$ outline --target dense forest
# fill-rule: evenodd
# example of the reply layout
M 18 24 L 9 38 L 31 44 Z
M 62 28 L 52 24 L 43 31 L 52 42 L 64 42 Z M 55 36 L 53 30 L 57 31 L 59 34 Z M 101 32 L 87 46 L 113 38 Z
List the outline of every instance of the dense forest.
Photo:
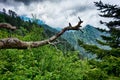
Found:
M 0 80 L 120 80 L 120 26 L 120 7 L 116 5 L 105 4 L 100 1 L 101 2 L 95 2 L 96 8 L 97 6 L 99 11 L 100 9 L 100 14 L 98 14 L 102 17 L 109 18 L 114 18 L 114 21 L 107 22 L 101 21 L 99 22 L 106 25 L 110 30 L 109 29 L 110 36 L 102 36 L 102 38 L 106 41 L 104 42 L 97 40 L 98 43 L 104 45 L 110 46 L 111 49 L 108 50 L 102 49 L 94 45 L 90 45 L 86 44 L 82 41 L 78 40 L 79 45 L 81 45 L 86 51 L 91 52 L 97 56 L 96 58 L 91 59 L 87 58 L 83 58 L 78 51 L 74 50 L 74 48 L 70 44 L 66 42 L 68 47 L 67 51 L 64 51 L 64 46 L 60 44 L 56 45 L 48 44 L 35 48 L 29 47 L 28 45 L 27 49 L 5 49 L 0 47 Z M 17 28 L 16 30 L 12 30 L 3 28 L 0 28 L 0 41 L 5 38 L 17 38 L 23 41 L 40 41 L 44 40 L 48 38 L 45 34 L 53 35 L 55 34 L 45 31 L 44 26 L 40 25 L 37 24 L 37 20 L 29 21 L 25 21 L 21 19 L 17 13 L 11 10 L 8 11 L 8 14 L 5 8 L 4 10 L 0 12 L 0 23 L 8 23 Z M 64 40 L 60 38 L 59 40 Z M 104 31 L 106 30 L 102 30 L 100 31 Z M 71 26 L 71 24 L 68 25 Z

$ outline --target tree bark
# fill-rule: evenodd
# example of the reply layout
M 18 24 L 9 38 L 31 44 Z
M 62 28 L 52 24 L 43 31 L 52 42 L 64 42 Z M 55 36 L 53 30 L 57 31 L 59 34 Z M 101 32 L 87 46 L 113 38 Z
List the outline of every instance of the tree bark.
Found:
M 17 28 L 16 27 L 11 25 L 7 23 L 0 23 L 0 28 L 4 28 L 12 30 L 16 30 Z
M 36 48 L 50 43 L 51 42 L 52 42 L 62 35 L 63 33 L 69 30 L 81 30 L 79 28 L 81 27 L 81 23 L 84 22 L 80 20 L 76 26 L 72 26 L 69 22 L 69 26 L 68 26 L 64 28 L 59 32 L 53 36 L 48 39 L 41 41 L 32 41 L 28 42 L 22 41 L 16 38 L 9 38 L 1 39 L 0 42 L 0 49 L 23 49 L 32 48 Z M 16 28 L 16 27 L 9 25 L 11 24 L 3 23 L 4 24 L 0 23 L 0 28 L 5 28 L 15 30 Z

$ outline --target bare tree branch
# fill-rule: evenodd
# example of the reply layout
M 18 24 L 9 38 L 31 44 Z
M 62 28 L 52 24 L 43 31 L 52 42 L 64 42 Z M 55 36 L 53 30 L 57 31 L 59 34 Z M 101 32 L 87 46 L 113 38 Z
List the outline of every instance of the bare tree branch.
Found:
M 16 27 L 11 25 L 7 23 L 0 23 L 0 28 L 4 28 L 12 30 L 16 30 L 17 28 Z
M 42 46 L 50 43 L 51 42 L 52 42 L 62 35 L 63 33 L 69 30 L 81 30 L 79 28 L 81 27 L 81 23 L 83 23 L 83 20 L 82 22 L 80 18 L 78 19 L 80 20 L 77 25 L 73 26 L 72 27 L 71 23 L 68 24 L 70 25 L 64 28 L 59 32 L 55 35 L 51 37 L 48 39 L 42 41 L 38 41 L 32 42 L 33 41 L 28 42 L 22 41 L 16 38 L 9 38 L 1 39 L 0 42 L 0 49 L 14 49 L 12 48 L 19 49 L 26 49 L 30 47 L 30 48 L 34 48 Z M 17 28 L 13 27 L 10 25 L 6 23 L 2 24 L 1 22 L 0 29 L 1 27 L 4 28 L 11 29 L 15 29 Z

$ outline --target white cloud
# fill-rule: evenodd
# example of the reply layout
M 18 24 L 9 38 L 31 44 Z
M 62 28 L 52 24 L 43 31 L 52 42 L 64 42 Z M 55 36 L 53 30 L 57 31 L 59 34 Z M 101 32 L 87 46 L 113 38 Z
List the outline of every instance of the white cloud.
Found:
M 68 25 L 68 22 L 72 22 L 70 23 L 74 25 L 78 22 L 78 18 L 77 18 L 79 15 L 84 22 L 82 25 L 84 26 L 88 24 L 92 25 L 96 27 L 107 28 L 103 25 L 99 24 L 99 20 L 102 19 L 98 16 L 98 12 L 93 2 L 99 0 L 73 0 L 75 1 L 71 0 L 51 0 L 53 1 L 47 0 L 44 1 L 42 0 L 42 2 L 31 2 L 31 4 L 30 5 L 26 5 L 21 2 L 17 3 L 19 2 L 12 2 L 12 5 L 8 5 L 1 3 L 0 4 L 0 9 L 5 8 L 8 10 L 9 9 L 15 10 L 19 15 L 27 15 L 28 17 L 32 17 L 31 14 L 35 14 L 37 17 L 38 18 L 46 22 L 46 24 L 47 24 L 53 27 L 60 27 L 62 28 Z M 104 2 L 111 3 L 115 3 L 117 2 L 116 1 L 120 1 L 118 0 L 114 1 L 112 0 L 102 0 Z M 10 3 L 9 1 L 8 3 Z M 117 3 L 118 4 L 118 2 Z

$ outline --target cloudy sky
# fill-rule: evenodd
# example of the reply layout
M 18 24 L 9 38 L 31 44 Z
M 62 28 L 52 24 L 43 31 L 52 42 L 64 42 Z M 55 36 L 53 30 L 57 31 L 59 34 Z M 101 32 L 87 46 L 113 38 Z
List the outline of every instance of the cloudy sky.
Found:
M 53 27 L 58 27 L 62 28 L 68 25 L 68 24 L 70 21 L 72 25 L 76 24 L 78 22 L 78 18 L 77 18 L 79 15 L 84 22 L 82 25 L 83 26 L 87 25 L 88 24 L 92 25 L 96 27 L 106 28 L 106 26 L 100 24 L 99 21 L 99 20 L 104 19 L 98 16 L 99 11 L 97 11 L 97 9 L 94 4 L 93 2 L 98 1 L 100 0 L 0 0 L 0 10 L 3 10 L 1 9 L 6 8 L 6 10 L 10 9 L 16 12 L 17 12 L 18 15 L 25 15 L 29 17 L 32 17 L 32 14 L 36 15 L 37 18 L 42 20 L 47 24 Z M 101 0 L 102 2 L 107 3 L 120 5 L 120 0 Z M 107 20 L 109 19 L 105 19 L 103 20 Z

